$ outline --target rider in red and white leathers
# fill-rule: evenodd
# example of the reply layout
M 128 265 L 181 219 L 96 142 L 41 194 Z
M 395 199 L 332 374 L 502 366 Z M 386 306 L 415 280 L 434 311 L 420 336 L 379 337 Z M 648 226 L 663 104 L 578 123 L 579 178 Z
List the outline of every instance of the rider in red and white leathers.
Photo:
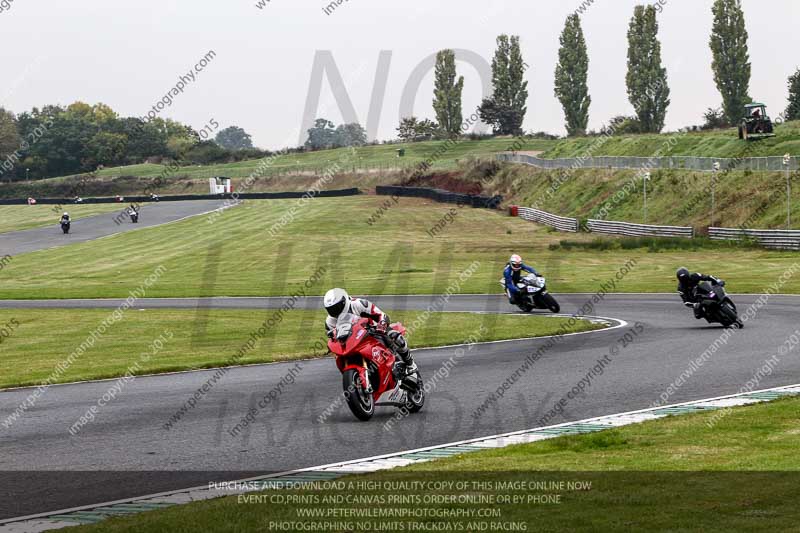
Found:
M 369 318 L 378 325 L 378 330 L 385 334 L 394 346 L 390 346 L 406 365 L 407 372 L 411 373 L 417 371 L 417 366 L 409 350 L 408 344 L 404 336 L 389 327 L 390 321 L 389 317 L 374 304 L 363 298 L 351 298 L 345 290 L 337 288 L 327 292 L 324 298 L 324 306 L 329 316 L 326 319 L 326 333 L 328 337 L 332 337 L 334 328 L 336 327 L 339 316 L 343 314 L 350 314 L 364 318 Z

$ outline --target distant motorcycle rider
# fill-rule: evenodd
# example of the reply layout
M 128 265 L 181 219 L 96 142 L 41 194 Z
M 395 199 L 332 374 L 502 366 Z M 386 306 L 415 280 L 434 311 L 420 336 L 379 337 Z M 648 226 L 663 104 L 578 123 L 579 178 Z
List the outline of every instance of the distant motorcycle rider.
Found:
M 701 281 L 707 281 L 716 286 L 724 286 L 725 282 L 715 277 L 698 273 L 691 273 L 686 267 L 682 267 L 677 270 L 676 275 L 678 282 L 678 291 L 683 301 L 685 306 L 693 308 L 695 318 L 700 319 L 704 318 L 704 314 L 701 303 L 698 301 L 698 297 L 696 290 Z
M 69 212 L 64 212 L 60 220 L 60 223 L 63 224 L 69 224 L 70 222 L 70 217 L 68 213 Z
M 364 298 L 351 298 L 345 290 L 340 288 L 335 288 L 328 291 L 324 297 L 324 306 L 329 316 L 326 319 L 326 333 L 329 338 L 333 338 L 333 332 L 340 315 L 349 313 L 362 318 L 368 318 L 377 324 L 378 331 L 386 336 L 391 346 L 405 364 L 407 373 L 417 372 L 417 366 L 409 350 L 408 344 L 404 336 L 389 327 L 390 321 L 389 317 L 374 304 Z
M 520 290 L 517 285 L 520 281 L 522 272 L 524 271 L 539 276 L 540 275 L 534 268 L 524 263 L 520 255 L 514 254 L 511 257 L 504 271 L 504 276 L 506 288 L 508 292 L 509 300 L 512 305 L 517 305 L 521 294 Z

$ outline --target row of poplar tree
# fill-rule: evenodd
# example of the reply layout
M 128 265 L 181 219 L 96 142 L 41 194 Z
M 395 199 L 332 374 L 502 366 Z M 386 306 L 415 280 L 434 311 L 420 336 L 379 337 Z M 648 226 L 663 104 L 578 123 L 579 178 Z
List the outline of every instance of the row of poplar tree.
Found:
M 628 97 L 636 113 L 636 131 L 643 133 L 660 133 L 671 101 L 666 69 L 662 63 L 656 7 L 636 5 L 628 30 L 628 69 L 626 80 Z M 713 56 L 712 68 L 716 85 L 722 96 L 722 115 L 725 125 L 735 124 L 742 118 L 744 105 L 752 101 L 749 92 L 751 69 L 748 46 L 748 37 L 741 0 L 715 0 L 712 8 L 714 20 L 710 43 Z M 493 95 L 482 102 L 478 112 L 484 122 L 493 126 L 496 135 L 521 134 L 528 94 L 524 73 L 528 66 L 522 58 L 518 36 L 501 35 L 497 40 L 497 47 L 492 64 Z M 573 14 L 568 17 L 560 39 L 560 47 L 555 75 L 555 94 L 564 109 L 566 128 L 569 136 L 586 135 L 592 99 L 587 84 L 589 61 L 588 52 L 579 14 Z M 413 116 L 404 120 L 398 129 L 405 139 L 421 134 L 459 135 L 463 121 L 461 99 L 464 83 L 464 77 L 457 77 L 454 51 L 444 50 L 437 54 L 433 106 L 438 124 L 427 121 L 418 122 Z M 800 120 L 800 69 L 789 79 L 790 105 L 783 117 L 787 120 Z

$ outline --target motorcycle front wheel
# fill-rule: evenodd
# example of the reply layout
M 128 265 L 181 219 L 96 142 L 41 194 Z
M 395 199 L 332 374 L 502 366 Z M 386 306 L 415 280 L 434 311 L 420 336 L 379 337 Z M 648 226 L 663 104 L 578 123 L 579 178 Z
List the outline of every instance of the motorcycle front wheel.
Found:
M 542 301 L 547 308 L 554 313 L 560 313 L 560 305 L 550 293 L 548 293 L 542 296 Z
M 738 329 L 743 329 L 743 323 L 739 320 L 737 312 L 731 304 L 726 302 L 721 305 L 720 309 L 720 313 L 722 316 L 722 325 L 727 328 L 736 325 Z
M 347 404 L 351 411 L 359 420 L 366 421 L 370 420 L 374 413 L 375 409 L 374 399 L 371 393 L 366 392 L 365 388 L 358 371 L 354 369 L 349 369 L 343 373 L 343 382 L 344 394 Z

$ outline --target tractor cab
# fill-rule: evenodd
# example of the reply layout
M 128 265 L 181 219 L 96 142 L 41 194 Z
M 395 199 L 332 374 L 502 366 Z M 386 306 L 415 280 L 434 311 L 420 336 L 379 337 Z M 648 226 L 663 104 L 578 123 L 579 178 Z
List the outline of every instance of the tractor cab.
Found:
M 752 103 L 754 104 L 749 104 L 745 106 L 745 108 L 749 117 L 756 118 L 767 116 L 766 111 L 766 105 L 762 104 Z
M 767 113 L 766 105 L 761 103 L 753 103 L 745 105 L 745 110 L 744 117 L 739 127 L 739 138 L 743 140 L 755 140 L 775 136 L 773 124 Z

